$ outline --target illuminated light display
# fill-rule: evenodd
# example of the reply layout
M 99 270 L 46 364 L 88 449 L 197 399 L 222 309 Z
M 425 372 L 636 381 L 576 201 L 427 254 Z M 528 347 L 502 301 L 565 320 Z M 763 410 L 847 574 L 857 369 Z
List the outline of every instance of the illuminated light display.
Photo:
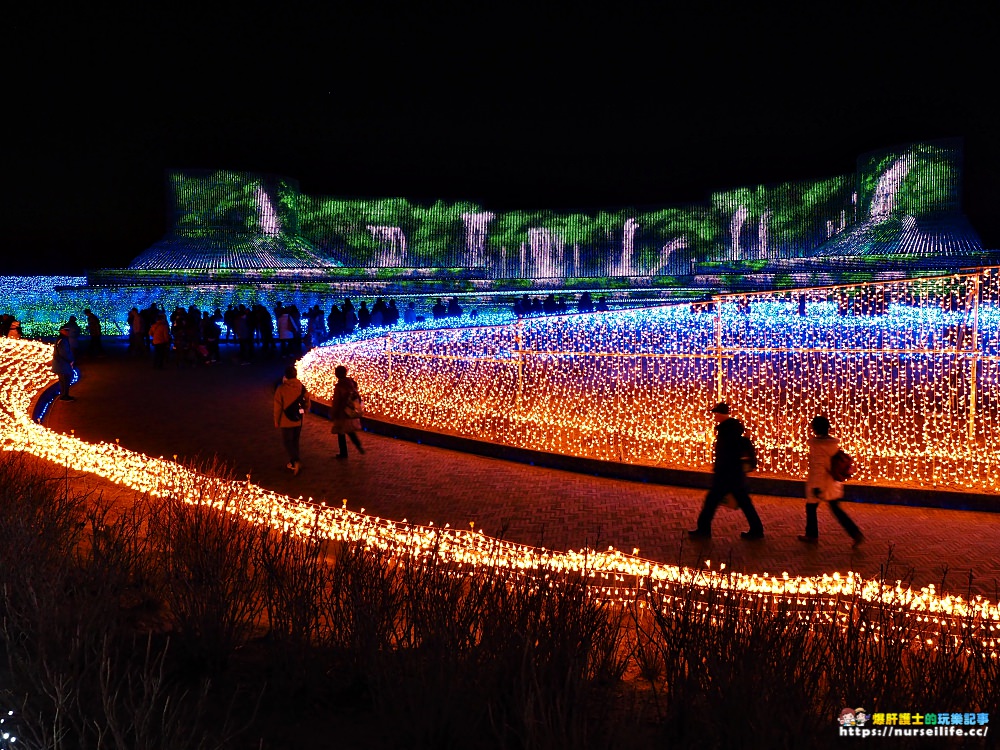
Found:
M 227 171 L 175 171 L 167 174 L 171 222 L 168 234 L 129 265 L 133 272 L 194 269 L 320 272 L 340 267 L 371 268 L 468 268 L 479 279 L 539 279 L 649 277 L 688 277 L 700 274 L 699 264 L 724 262 L 757 263 L 803 259 L 822 270 L 826 258 L 849 257 L 856 264 L 875 254 L 928 258 L 982 254 L 980 241 L 961 213 L 960 194 L 962 148 L 959 140 L 915 143 L 859 157 L 856 173 L 814 180 L 744 187 L 713 193 L 708 203 L 662 207 L 623 207 L 586 213 L 545 210 L 495 212 L 470 201 L 419 204 L 400 197 L 363 199 L 302 195 L 295 180 L 270 175 Z
M 300 378 L 322 400 L 332 397 L 335 365 L 346 364 L 366 395 L 366 410 L 374 418 L 541 451 L 630 463 L 705 471 L 711 464 L 713 434 L 704 410 L 720 400 L 730 401 L 757 445 L 760 474 L 796 478 L 805 476 L 809 420 L 821 412 L 830 418 L 845 450 L 855 457 L 856 482 L 1000 493 L 1000 269 L 987 267 L 980 272 L 895 282 L 718 296 L 710 303 L 522 320 L 504 326 L 407 332 L 310 351 L 301 362 Z
M 339 507 L 284 496 L 245 482 L 200 476 L 170 460 L 149 457 L 109 443 L 89 444 L 70 435 L 58 434 L 29 419 L 32 398 L 53 381 L 48 368 L 50 345 L 34 341 L 0 339 L 0 350 L 5 366 L 0 374 L 0 442 L 4 451 L 22 451 L 74 470 L 88 472 L 152 497 L 170 496 L 238 515 L 252 523 L 266 524 L 285 533 L 356 542 L 401 556 L 435 557 L 454 566 L 457 575 L 482 566 L 497 566 L 514 572 L 525 582 L 569 576 L 586 576 L 590 595 L 612 602 L 670 607 L 675 599 L 688 601 L 692 591 L 724 590 L 772 599 L 776 605 L 800 607 L 799 617 L 821 622 L 850 620 L 855 601 L 883 603 L 903 613 L 911 632 L 886 635 L 931 641 L 947 638 L 959 644 L 976 637 L 993 657 L 997 659 L 997 631 L 1000 627 L 1000 608 L 983 597 L 938 596 L 933 586 L 915 590 L 864 579 L 852 572 L 811 577 L 730 573 L 721 568 L 690 569 L 656 563 L 614 550 L 555 551 L 506 542 L 472 530 L 417 525 L 374 517 Z
M 850 175 L 812 182 L 786 183 L 775 186 L 754 186 L 712 194 L 712 205 L 720 215 L 728 218 L 723 227 L 721 242 L 728 252 L 716 252 L 715 257 L 733 260 L 758 260 L 804 256 L 854 223 L 854 179 Z
M 220 170 L 213 172 L 202 171 L 170 172 L 167 178 L 171 202 L 170 229 L 165 237 L 135 259 L 129 268 L 139 271 L 160 271 L 172 269 L 280 269 L 340 266 L 334 259 L 317 255 L 311 243 L 299 235 L 297 218 L 298 184 L 284 177 Z
M 917 142 L 861 156 L 854 174 L 815 180 L 745 187 L 717 192 L 703 205 L 625 208 L 592 212 L 492 211 L 471 202 L 437 202 L 424 206 L 399 198 L 351 199 L 302 195 L 296 181 L 271 175 L 228 171 L 177 171 L 167 174 L 170 229 L 126 269 L 93 269 L 87 279 L 67 279 L 58 294 L 38 295 L 36 304 L 19 292 L 10 304 L 0 277 L 0 309 L 17 312 L 29 336 L 54 336 L 59 322 L 89 306 L 110 326 L 107 332 L 122 334 L 127 310 L 153 302 L 210 309 L 234 302 L 295 302 L 300 309 L 332 299 L 465 293 L 605 291 L 618 295 L 643 288 L 671 300 L 723 290 L 752 290 L 891 280 L 998 263 L 1000 251 L 986 251 L 961 210 L 962 147 L 959 141 Z

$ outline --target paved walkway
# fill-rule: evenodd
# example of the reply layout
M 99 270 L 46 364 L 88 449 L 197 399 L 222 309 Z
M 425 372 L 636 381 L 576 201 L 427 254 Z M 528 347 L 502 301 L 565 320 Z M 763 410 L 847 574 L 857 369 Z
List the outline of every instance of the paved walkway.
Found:
M 103 359 L 80 358 L 81 380 L 74 388 L 75 403 L 55 401 L 45 421 L 48 427 L 92 441 L 119 439 L 124 446 L 150 455 L 204 460 L 217 456 L 234 467 L 237 476 L 251 475 L 254 482 L 282 493 L 338 504 L 346 498 L 348 508 L 387 518 L 439 525 L 468 526 L 518 542 L 556 549 L 605 548 L 610 546 L 662 562 L 702 566 L 708 559 L 742 572 L 800 575 L 855 571 L 872 578 L 911 579 L 916 586 L 931 584 L 963 596 L 970 591 L 1000 601 L 1000 514 L 850 503 L 843 505 L 867 535 L 867 542 L 855 550 L 827 510 L 820 508 L 821 540 L 817 546 L 805 546 L 795 539 L 805 525 L 802 500 L 761 495 L 754 498 L 767 532 L 764 541 L 743 542 L 738 533 L 747 527 L 741 512 L 719 509 L 711 542 L 695 544 L 687 539 L 705 494 L 702 490 L 661 486 L 588 476 L 474 456 L 369 434 L 361 436 L 367 452 L 363 457 L 352 451 L 348 461 L 335 461 L 336 440 L 326 419 L 308 414 L 302 436 L 302 470 L 297 477 L 286 471 L 280 436 L 271 419 L 272 391 L 287 361 L 273 359 L 239 367 L 232 358 L 236 347 L 224 347 L 223 363 L 207 368 L 153 370 L 149 360 L 129 359 L 116 344 Z

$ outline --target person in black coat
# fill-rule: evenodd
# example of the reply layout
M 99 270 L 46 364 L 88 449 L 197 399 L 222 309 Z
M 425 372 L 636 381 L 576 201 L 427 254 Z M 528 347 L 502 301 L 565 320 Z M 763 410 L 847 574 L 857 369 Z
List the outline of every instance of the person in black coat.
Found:
M 88 308 L 83 311 L 87 319 L 87 327 L 90 339 L 89 353 L 94 356 L 103 355 L 104 353 L 102 342 L 102 332 L 99 317 Z
M 741 533 L 743 539 L 754 540 L 763 538 L 764 534 L 761 520 L 747 491 L 744 466 L 745 442 L 743 438 L 744 426 L 740 421 L 730 416 L 730 406 L 725 403 L 718 403 L 711 411 L 716 421 L 715 459 L 713 469 L 713 481 L 698 518 L 697 528 L 688 532 L 691 538 L 710 538 L 712 521 L 718 505 L 723 502 L 727 495 L 732 494 L 749 523 L 749 530 Z

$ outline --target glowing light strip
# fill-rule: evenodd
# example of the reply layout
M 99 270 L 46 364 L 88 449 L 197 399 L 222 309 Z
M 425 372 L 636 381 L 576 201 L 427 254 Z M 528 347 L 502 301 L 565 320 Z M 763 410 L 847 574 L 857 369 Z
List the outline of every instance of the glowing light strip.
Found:
M 1000 608 L 982 597 L 938 596 L 932 585 L 918 591 L 865 579 L 852 572 L 809 577 L 725 573 L 725 564 L 713 571 L 709 560 L 704 570 L 665 565 L 612 549 L 558 552 L 494 539 L 479 531 L 416 525 L 369 516 L 337 507 L 272 492 L 250 483 L 201 476 L 168 459 L 152 458 L 109 443 L 90 444 L 49 430 L 29 419 L 31 398 L 53 381 L 48 368 L 50 345 L 32 341 L 0 339 L 4 365 L 0 374 L 0 443 L 4 451 L 23 451 L 74 470 L 88 472 L 153 497 L 176 496 L 189 503 L 207 506 L 292 534 L 355 542 L 401 555 L 437 557 L 455 566 L 458 572 L 480 566 L 498 566 L 533 580 L 550 576 L 578 575 L 587 578 L 590 594 L 615 602 L 632 603 L 651 591 L 656 605 L 665 607 L 694 590 L 723 590 L 767 597 L 803 608 L 799 617 L 844 621 L 851 615 L 843 610 L 854 596 L 869 602 L 882 602 L 902 612 L 913 632 L 923 639 L 976 637 L 996 656 Z

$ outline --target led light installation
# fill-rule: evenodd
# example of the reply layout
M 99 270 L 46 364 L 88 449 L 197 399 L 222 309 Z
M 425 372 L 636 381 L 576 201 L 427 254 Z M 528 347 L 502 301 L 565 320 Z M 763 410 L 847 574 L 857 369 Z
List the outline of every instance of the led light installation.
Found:
M 665 207 L 619 207 L 586 213 L 545 210 L 492 211 L 471 201 L 436 201 L 426 206 L 401 197 L 351 198 L 302 195 L 295 180 L 271 175 L 229 171 L 175 171 L 168 174 L 170 228 L 166 236 L 135 259 L 128 269 L 138 274 L 166 270 L 264 270 L 286 273 L 326 272 L 337 267 L 380 268 L 462 268 L 488 279 L 543 279 L 669 276 L 686 277 L 698 274 L 702 263 L 769 264 L 779 260 L 806 260 L 822 270 L 830 258 L 847 256 L 852 264 L 875 268 L 869 256 L 958 255 L 983 252 L 975 233 L 963 225 L 960 198 L 962 147 L 960 141 L 944 140 L 911 144 L 860 156 L 856 172 L 824 179 L 742 187 L 714 193 L 708 203 Z
M 523 320 L 499 327 L 408 332 L 309 352 L 300 369 L 307 387 L 322 398 L 331 398 L 336 364 L 346 364 L 367 396 L 368 414 L 377 418 L 536 450 L 607 460 L 678 468 L 707 469 L 712 457 L 712 423 L 704 417 L 707 407 L 723 399 L 732 403 L 757 445 L 761 473 L 796 478 L 805 476 L 809 420 L 820 412 L 830 417 L 845 449 L 856 458 L 856 481 L 1000 493 L 1000 268 L 986 268 L 979 272 L 918 280 L 715 297 L 711 303 Z
M 566 575 L 586 577 L 590 594 L 615 604 L 669 607 L 675 599 L 690 599 L 692 592 L 726 590 L 769 599 L 777 606 L 794 606 L 801 618 L 819 622 L 849 622 L 859 601 L 885 604 L 903 616 L 905 632 L 884 633 L 885 637 L 916 638 L 932 644 L 946 637 L 959 645 L 974 637 L 996 658 L 1000 608 L 982 597 L 939 596 L 931 585 L 919 591 L 865 579 L 852 572 L 810 577 L 736 574 L 720 569 L 694 569 L 665 565 L 610 549 L 559 552 L 501 541 L 470 529 L 436 528 L 374 517 L 342 508 L 281 495 L 250 483 L 200 476 L 171 460 L 152 458 L 109 443 L 89 444 L 70 435 L 58 434 L 29 419 L 32 398 L 53 381 L 48 367 L 50 347 L 38 341 L 0 339 L 3 366 L 0 376 L 0 442 L 4 451 L 23 451 L 77 471 L 86 471 L 152 497 L 170 496 L 238 515 L 250 522 L 264 524 L 286 533 L 357 542 L 395 554 L 421 558 L 434 556 L 451 565 L 455 575 L 462 575 L 482 566 L 496 566 L 515 572 L 528 586 L 546 579 L 555 590 Z

